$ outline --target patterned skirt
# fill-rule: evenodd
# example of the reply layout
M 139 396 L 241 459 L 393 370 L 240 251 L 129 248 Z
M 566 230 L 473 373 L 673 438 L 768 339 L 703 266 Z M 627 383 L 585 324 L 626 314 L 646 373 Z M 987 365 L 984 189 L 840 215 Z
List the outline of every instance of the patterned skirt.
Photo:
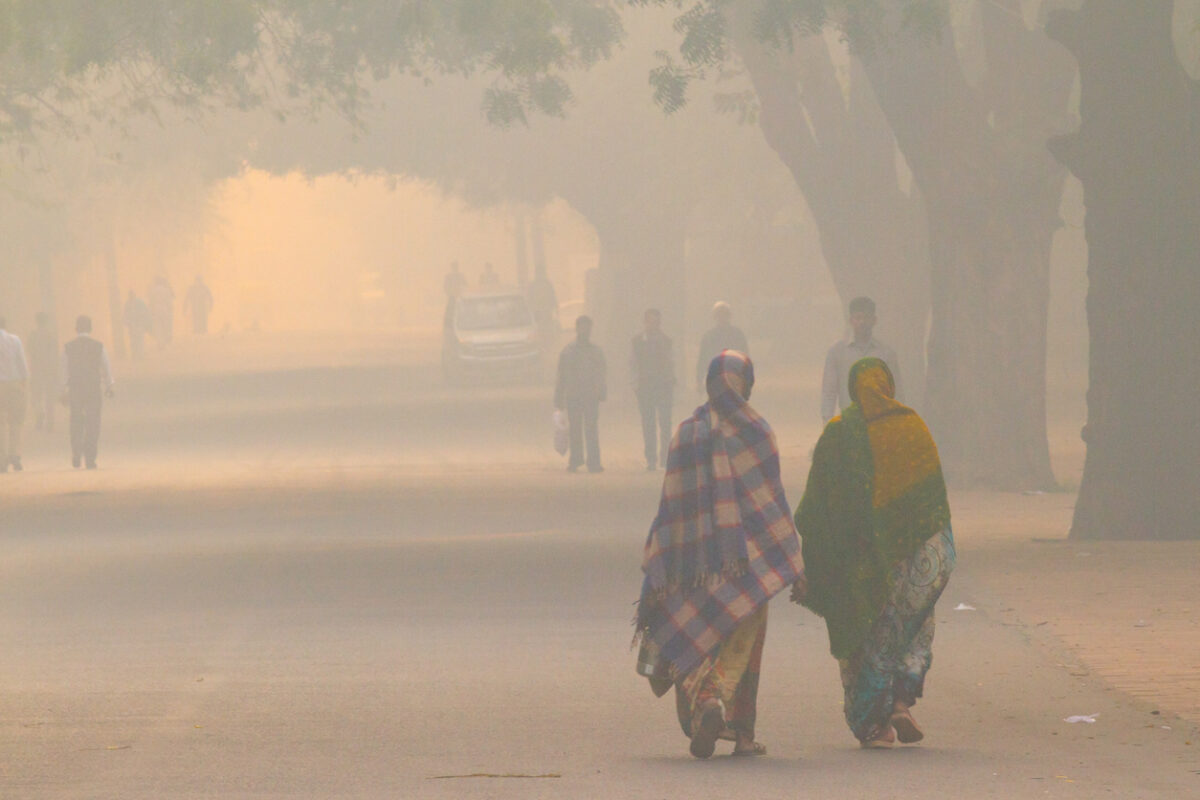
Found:
M 952 530 L 948 527 L 928 540 L 911 558 L 896 565 L 889 577 L 890 596 L 865 642 L 851 658 L 839 661 L 844 692 L 844 711 L 849 728 L 860 741 L 869 741 L 887 729 L 895 701 L 912 706 L 923 694 L 925 677 L 932 663 L 932 645 L 935 623 L 933 611 L 955 565 L 956 555 Z
M 697 713 L 709 700 L 720 700 L 725 713 L 726 730 L 722 732 L 721 739 L 735 740 L 739 732 L 753 739 L 756 718 L 757 696 L 767 618 L 767 605 L 763 604 L 739 624 L 722 643 L 715 655 L 705 659 L 697 668 L 676 682 L 676 708 L 679 721 L 685 735 L 691 738 Z

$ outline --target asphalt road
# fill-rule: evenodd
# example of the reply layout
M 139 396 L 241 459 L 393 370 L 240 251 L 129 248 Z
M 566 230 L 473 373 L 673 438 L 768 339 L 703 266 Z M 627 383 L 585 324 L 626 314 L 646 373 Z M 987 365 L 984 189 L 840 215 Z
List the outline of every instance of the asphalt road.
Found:
M 639 584 L 640 550 L 662 478 L 642 472 L 632 424 L 615 424 L 606 474 L 568 476 L 547 452 L 545 393 L 541 388 L 504 387 L 451 391 L 412 379 L 408 368 L 378 366 L 134 381 L 111 407 L 101 471 L 89 473 L 66 469 L 61 440 L 33 440 L 24 474 L 0 476 L 0 643 L 0 798 L 472 797 L 655 798 L 695 797 L 934 798 L 1179 798 L 1200 796 L 1196 747 L 1158 725 L 1140 704 L 1070 671 L 1053 641 L 980 612 L 954 612 L 957 603 L 1000 609 L 1004 598 L 983 597 L 973 584 L 971 530 L 957 530 L 961 568 L 939 606 L 935 664 L 918 715 L 928 734 L 923 745 L 886 752 L 860 752 L 840 717 L 840 687 L 820 621 L 779 598 L 771 611 L 760 700 L 759 737 L 771 750 L 764 759 L 691 760 L 668 697 L 657 701 L 633 671 L 630 622 Z M 788 487 L 796 500 L 808 441 L 786 442 Z M 767 387 L 760 401 L 768 409 L 788 407 L 788 393 Z M 1096 724 L 1066 724 L 1071 714 L 1099 714 Z

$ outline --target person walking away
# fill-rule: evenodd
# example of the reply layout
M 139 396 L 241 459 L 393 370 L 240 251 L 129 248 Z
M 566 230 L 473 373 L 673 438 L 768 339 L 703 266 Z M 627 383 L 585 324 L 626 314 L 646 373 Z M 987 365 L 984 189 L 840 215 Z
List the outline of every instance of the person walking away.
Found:
M 643 432 L 645 457 L 648 472 L 666 466 L 671 435 L 671 416 L 675 378 L 671 339 L 661 331 L 661 312 L 657 309 L 648 309 L 644 315 L 644 330 L 632 340 L 632 372 Z
M 171 343 L 173 336 L 173 305 L 175 294 L 165 276 L 159 274 L 148 291 L 149 305 L 151 313 L 153 333 L 161 348 Z
M 792 598 L 826 619 L 831 651 L 839 663 L 844 691 L 844 714 L 851 731 L 864 748 L 883 748 L 924 738 L 910 710 L 923 693 L 925 677 L 931 665 L 935 605 L 948 581 L 956 560 L 947 493 L 936 445 L 920 416 L 894 399 L 895 383 L 887 363 L 877 358 L 866 358 L 853 365 L 848 378 L 851 405 L 828 424 L 816 447 L 805 494 L 794 516 L 802 539 L 805 574 L 794 586 Z
M 748 403 L 754 383 L 753 364 L 745 354 L 727 350 L 712 360 L 706 379 L 708 402 L 680 424 L 672 440 L 659 508 L 646 541 L 643 564 L 644 581 L 637 609 L 635 641 L 641 643 L 638 672 L 649 679 L 652 691 L 659 697 L 674 685 L 678 719 L 695 758 L 710 758 L 718 739 L 735 741 L 734 756 L 764 755 L 767 749 L 755 740 L 757 690 L 770 600 L 802 573 L 801 546 L 780 478 L 779 454 L 772 428 Z
M 586 463 L 588 471 L 594 473 L 602 472 L 598 427 L 599 404 L 607 398 L 606 361 L 601 348 L 591 342 L 593 323 L 589 316 L 580 316 L 576 322 L 576 339 L 565 347 L 561 353 L 558 364 L 554 404 L 557 409 L 566 411 L 569 425 L 569 452 L 568 471 L 574 472 L 585 463 L 584 442 L 586 438 Z
M 35 413 L 36 429 L 52 432 L 54 427 L 55 407 L 59 393 L 59 376 L 60 372 L 57 337 L 46 312 L 38 312 L 35 316 L 35 328 L 27 337 L 31 400 Z
M 897 400 L 903 402 L 904 394 L 900 379 L 899 364 L 895 351 L 877 340 L 873 335 L 877 320 L 875 303 L 870 297 L 858 297 L 851 301 L 848 308 L 850 329 L 850 335 L 833 346 L 827 354 L 822 383 L 821 415 L 823 423 L 828 423 L 835 415 L 839 409 L 844 410 L 851 404 L 848 377 L 852 366 L 861 359 L 871 357 L 878 358 L 887 364 L 895 380 Z
M 88 316 L 80 316 L 76 322 L 77 337 L 64 345 L 66 398 L 70 412 L 70 432 L 73 466 L 78 469 L 84 460 L 88 469 L 96 469 L 103 397 L 113 397 L 113 380 L 108 356 L 103 344 L 91 337 L 92 321 Z
M 703 392 L 708 368 L 713 358 L 725 350 L 731 350 L 749 355 L 748 343 L 744 333 L 732 323 L 733 313 L 728 302 L 720 301 L 713 306 L 712 313 L 714 326 L 702 336 L 696 368 L 696 392 Z
M 10 465 L 18 472 L 24 468 L 21 461 L 21 428 L 25 418 L 27 399 L 28 366 L 22 342 L 18 337 L 7 330 L 6 320 L 0 316 L 0 448 L 0 472 L 7 472 Z
M 195 281 L 188 291 L 185 297 L 185 303 L 193 324 L 193 334 L 201 336 L 206 335 L 208 331 L 208 320 L 214 304 L 213 295 L 201 276 L 197 275 Z
M 150 334 L 153 326 L 153 321 L 149 306 L 130 289 L 124 308 L 124 320 L 128 333 L 132 357 L 136 361 L 140 361 L 144 357 L 145 341 L 146 335 Z

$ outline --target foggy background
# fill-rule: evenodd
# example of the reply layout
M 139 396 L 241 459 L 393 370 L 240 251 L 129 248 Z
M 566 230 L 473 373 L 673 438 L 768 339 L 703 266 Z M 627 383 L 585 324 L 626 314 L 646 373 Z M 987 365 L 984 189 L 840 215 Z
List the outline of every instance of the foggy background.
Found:
M 181 108 L 165 101 L 109 119 L 60 96 L 44 127 L 0 139 L 0 316 L 24 339 L 38 311 L 50 312 L 61 345 L 85 313 L 111 354 L 117 396 L 106 404 L 97 472 L 72 471 L 64 407 L 51 434 L 24 424 L 24 473 L 0 475 L 0 530 L 6 555 L 0 591 L 0 738 L 0 794 L 6 797 L 563 796 L 659 797 L 668 792 L 746 792 L 742 764 L 692 771 L 668 702 L 652 703 L 627 650 L 643 540 L 658 503 L 662 473 L 646 473 L 628 353 L 646 307 L 661 308 L 676 354 L 675 424 L 706 399 L 693 386 L 696 357 L 714 302 L 727 301 L 748 338 L 758 380 L 752 402 L 777 431 L 789 501 L 798 503 L 818 435 L 821 376 L 827 349 L 846 334 L 846 301 L 863 292 L 878 302 L 877 338 L 898 348 L 909 402 L 925 415 L 931 275 L 902 273 L 906 252 L 840 293 L 816 213 L 769 137 L 769 112 L 740 56 L 691 75 L 686 106 L 666 114 L 648 77 L 682 46 L 676 6 L 617 7 L 624 34 L 608 56 L 564 71 L 573 96 L 561 116 L 533 111 L 509 127 L 488 120 L 485 99 L 497 83 L 488 69 L 364 70 L 354 115 L 265 88 L 269 102 Z M 799 774 L 826 796 L 862 796 L 885 785 L 938 797 L 1092 796 L 1180 797 L 1193 786 L 1200 646 L 1193 610 L 1195 542 L 1162 542 L 1159 549 L 1066 540 L 1084 471 L 1089 369 L 1087 212 L 1083 184 L 1065 172 L 1048 273 L 1044 416 L 1054 483 L 986 481 L 948 470 L 963 559 L 939 610 L 938 660 L 927 714 L 937 742 L 906 761 L 864 766 L 843 736 L 837 675 L 817 619 L 777 602 L 764 672 L 760 725 L 773 750 L 754 777 L 765 792 L 795 792 Z M 537 374 L 448 381 L 442 368 L 445 275 L 455 261 L 474 290 L 487 263 L 520 292 L 543 266 L 558 295 L 560 332 L 542 354 Z M 610 370 L 600 421 L 605 475 L 569 477 L 552 447 L 554 361 L 582 313 L 593 315 Z M 954 49 L 972 89 L 986 89 L 985 16 L 999 9 L 1039 36 L 1045 10 L 1079 3 L 950 1 Z M 784 87 L 802 88 L 816 61 L 829 68 L 848 115 L 862 101 L 863 69 L 833 27 L 785 58 Z M 174 339 L 133 360 L 121 310 L 130 291 L 143 298 L 159 275 L 174 289 Z M 921 205 L 911 168 L 889 128 L 844 137 L 865 149 L 881 140 L 896 207 Z M 1200 0 L 1176 1 L 1173 34 L 1177 62 L 1200 81 Z M 1033 125 L 1037 145 L 1078 125 L 1084 83 L 1070 65 L 1062 113 Z M 876 206 L 847 202 L 819 212 L 823 224 L 874 239 Z M 200 275 L 216 299 L 205 335 L 194 335 L 183 298 Z M 105 73 L 71 83 L 99 107 L 124 102 L 121 77 Z M 476 773 L 562 774 L 526 784 L 439 779 Z M 1064 726 L 1064 716 L 1101 709 L 1103 726 Z M 928 251 L 924 217 L 897 235 Z M 800 111 L 802 128 L 824 131 L 815 102 Z M 1021 325 L 1016 311 L 981 328 Z

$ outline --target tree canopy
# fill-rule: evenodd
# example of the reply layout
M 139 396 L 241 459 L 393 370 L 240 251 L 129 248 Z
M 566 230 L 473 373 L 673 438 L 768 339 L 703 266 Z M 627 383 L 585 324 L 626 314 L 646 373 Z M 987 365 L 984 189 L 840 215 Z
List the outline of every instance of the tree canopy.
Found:
M 330 107 L 354 117 L 364 99 L 360 80 L 365 74 L 377 78 L 397 72 L 417 75 L 487 72 L 493 77 L 483 99 L 487 119 L 502 126 L 525 119 L 530 112 L 561 114 L 573 95 L 562 73 L 606 57 L 622 36 L 619 18 L 611 4 L 579 0 L 364 0 L 332 4 L 323 0 L 5 0 L 0 3 L 0 135 L 28 132 L 51 121 L 77 128 L 83 120 L 118 117 L 127 112 L 152 112 L 161 102 L 190 109 L 222 104 L 245 108 L 271 103 L 279 111 Z M 96 87 L 109 87 L 110 94 L 97 94 Z

